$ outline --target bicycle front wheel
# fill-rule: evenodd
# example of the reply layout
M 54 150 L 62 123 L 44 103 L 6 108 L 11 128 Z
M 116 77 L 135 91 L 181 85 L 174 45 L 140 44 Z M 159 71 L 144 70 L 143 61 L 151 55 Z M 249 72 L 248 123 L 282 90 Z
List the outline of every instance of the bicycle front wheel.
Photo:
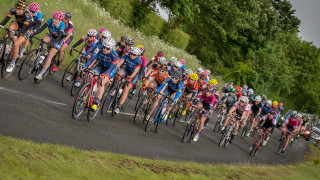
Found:
M 38 58 L 37 53 L 38 53 L 37 49 L 33 49 L 35 50 L 30 51 L 24 59 L 23 63 L 22 64 L 20 67 L 18 75 L 19 79 L 19 80 L 23 80 L 28 77 L 30 73 L 34 70 L 36 62 Z
M 69 83 L 75 79 L 77 79 L 74 77 L 78 74 L 77 73 L 75 69 L 77 65 L 78 62 L 76 58 L 75 60 L 74 60 L 69 64 L 64 73 L 62 79 L 61 83 L 62 87 L 66 87 Z
M 90 91 L 90 82 L 88 82 L 81 88 L 80 92 L 76 98 L 74 104 L 73 108 L 72 115 L 74 119 L 78 119 L 81 114 L 83 113 L 86 108 L 89 97 Z

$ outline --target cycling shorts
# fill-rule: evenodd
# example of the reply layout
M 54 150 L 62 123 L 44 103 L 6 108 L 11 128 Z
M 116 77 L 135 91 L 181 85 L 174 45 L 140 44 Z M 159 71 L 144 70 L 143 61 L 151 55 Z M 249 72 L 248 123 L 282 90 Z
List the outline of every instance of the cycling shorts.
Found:
M 192 93 L 192 97 L 191 98 L 193 99 L 195 97 L 196 93 L 197 92 L 191 91 L 190 92 L 186 86 L 184 93 L 184 95 L 188 95 L 188 94 Z
M 63 45 L 67 46 L 70 45 L 71 41 L 72 43 L 73 37 L 74 36 L 70 36 L 68 40 L 63 42 L 65 43 Z
M 135 85 L 138 80 L 139 74 L 138 72 L 132 79 L 131 85 Z M 131 72 L 127 72 L 126 69 L 122 69 L 124 72 L 125 73 L 124 76 L 126 76 L 126 77 L 131 75 L 132 73 Z
M 57 49 L 58 50 L 59 50 L 64 42 L 64 38 L 61 38 L 58 42 L 54 43 L 53 47 Z M 56 37 L 54 37 L 49 33 L 46 34 L 50 37 L 51 41 L 54 41 Z
M 202 114 L 208 114 L 210 110 L 210 103 L 202 102 L 203 106 L 203 107 L 206 111 L 207 112 L 202 112 Z
M 97 71 L 100 76 L 101 73 L 105 73 L 105 75 L 109 75 L 110 77 L 110 79 L 114 76 L 117 71 L 117 67 L 116 66 L 110 74 L 106 74 L 106 71 L 109 69 L 107 68 L 101 64 L 100 63 L 94 68 L 92 69 Z

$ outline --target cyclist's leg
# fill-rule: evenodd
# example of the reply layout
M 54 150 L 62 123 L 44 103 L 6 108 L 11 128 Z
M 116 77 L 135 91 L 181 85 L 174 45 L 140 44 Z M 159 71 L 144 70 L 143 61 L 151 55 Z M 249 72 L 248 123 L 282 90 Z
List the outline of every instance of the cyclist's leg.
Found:
M 176 92 L 172 94 L 171 93 L 170 99 L 173 100 L 176 94 Z M 167 108 L 167 112 L 169 112 L 172 107 L 171 108 L 171 104 L 169 104 Z M 174 107 L 176 108 L 172 111 L 175 112 L 176 111 L 178 107 Z
M 117 76 L 116 74 L 115 83 L 116 84 L 120 81 L 121 77 L 119 77 L 125 75 L 126 74 L 124 70 L 120 69 L 117 71 L 117 74 L 121 75 L 119 76 Z
M 286 138 L 285 144 L 283 148 L 284 151 L 288 145 L 289 142 L 292 136 L 291 132 L 290 134 L 287 135 Z
M 125 86 L 124 87 L 123 92 L 121 97 L 120 100 L 119 104 L 122 105 L 125 101 L 128 95 L 129 90 L 133 87 L 133 84 L 131 83 L 129 83 Z
M 151 115 L 158 104 L 159 100 L 161 96 L 162 95 L 158 95 L 153 102 L 151 106 L 150 111 L 146 114 Z

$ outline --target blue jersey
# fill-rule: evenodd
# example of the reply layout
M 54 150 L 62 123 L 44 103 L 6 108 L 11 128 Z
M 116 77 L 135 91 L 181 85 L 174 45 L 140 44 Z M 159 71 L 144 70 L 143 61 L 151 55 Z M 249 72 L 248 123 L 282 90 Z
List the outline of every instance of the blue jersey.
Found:
M 141 67 L 142 64 L 142 60 L 138 57 L 133 60 L 130 58 L 130 54 L 127 54 L 125 55 L 120 59 L 124 60 L 124 61 L 126 64 L 125 70 L 130 73 L 133 73 L 136 67 Z
M 49 19 L 46 23 L 48 24 L 48 27 L 50 35 L 54 36 L 55 38 L 61 30 L 62 33 L 64 33 L 65 29 L 65 24 L 61 21 L 58 27 L 55 27 L 53 24 L 53 18 Z
M 268 108 L 266 105 L 266 104 L 265 102 L 263 107 L 262 108 L 262 112 L 261 110 L 262 114 L 261 112 L 262 115 L 266 115 L 270 112 L 272 108 L 271 109 L 271 105 L 270 104 Z
M 43 17 L 42 13 L 38 11 L 39 12 L 34 13 L 36 14 L 32 16 L 34 21 L 39 20 L 42 22 L 43 21 Z
M 111 64 L 116 64 L 116 62 L 118 58 L 118 56 L 115 50 L 112 50 L 111 53 L 107 54 L 104 54 L 102 49 L 98 54 L 98 59 L 100 64 L 101 64 L 105 67 L 110 67 Z
M 167 85 L 167 89 L 170 94 L 172 94 L 176 92 L 177 92 L 176 95 L 173 100 L 174 101 L 178 98 L 179 98 L 182 93 L 184 87 L 182 81 L 178 81 L 177 83 L 173 83 L 171 77 L 167 77 L 161 85 L 157 90 L 157 92 L 159 92 L 163 89 L 165 85 Z
M 174 65 L 169 66 L 171 67 L 169 71 L 168 72 L 169 76 L 171 76 L 174 71 L 173 69 Z M 181 69 L 177 69 L 182 72 L 182 69 L 180 68 Z

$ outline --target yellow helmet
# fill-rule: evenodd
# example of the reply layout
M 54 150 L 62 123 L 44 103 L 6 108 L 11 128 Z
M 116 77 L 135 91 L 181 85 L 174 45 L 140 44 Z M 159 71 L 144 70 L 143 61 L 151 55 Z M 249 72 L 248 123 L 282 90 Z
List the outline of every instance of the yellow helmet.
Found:
M 217 84 L 217 80 L 215 79 L 211 79 L 209 82 L 210 85 L 214 85 Z
M 273 105 L 277 106 L 278 104 L 278 102 L 277 101 L 273 101 Z
M 144 46 L 143 45 L 139 45 L 136 47 L 140 48 L 140 47 L 144 48 Z
M 196 73 L 192 73 L 189 78 L 196 81 L 198 80 L 198 75 Z

